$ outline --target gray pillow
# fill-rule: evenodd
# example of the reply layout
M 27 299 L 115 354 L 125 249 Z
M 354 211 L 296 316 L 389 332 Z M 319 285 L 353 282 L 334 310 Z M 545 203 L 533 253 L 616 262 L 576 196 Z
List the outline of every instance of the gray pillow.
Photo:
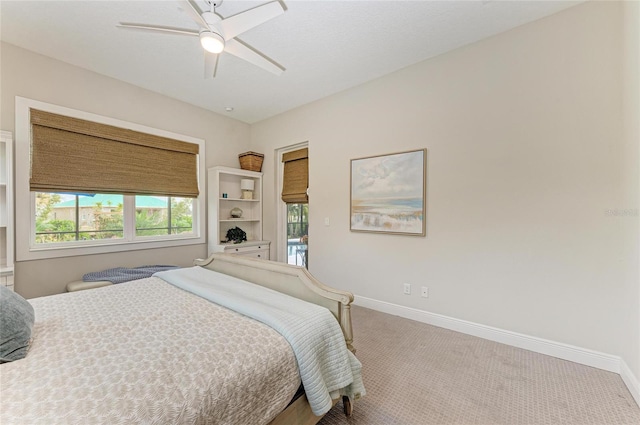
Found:
M 0 363 L 8 362 L 21 359 L 26 357 L 30 342 L 32 329 L 35 317 L 34 310 L 31 304 L 18 294 L 10 290 L 4 286 L 0 284 Z

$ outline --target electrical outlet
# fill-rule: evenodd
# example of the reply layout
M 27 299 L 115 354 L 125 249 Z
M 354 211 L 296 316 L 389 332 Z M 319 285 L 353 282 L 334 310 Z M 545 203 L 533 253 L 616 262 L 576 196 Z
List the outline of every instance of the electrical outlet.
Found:
M 429 297 L 428 288 L 429 287 L 422 286 L 421 289 L 421 297 L 427 298 Z
M 403 291 L 405 295 L 410 295 L 411 293 L 411 284 L 409 283 L 403 283 L 404 287 Z

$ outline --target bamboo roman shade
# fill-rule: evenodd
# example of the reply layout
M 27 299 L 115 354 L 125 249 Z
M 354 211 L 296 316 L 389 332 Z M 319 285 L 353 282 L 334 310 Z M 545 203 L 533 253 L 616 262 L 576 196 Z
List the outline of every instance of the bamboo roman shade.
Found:
M 198 145 L 127 129 L 47 112 L 30 109 L 32 135 L 31 168 L 30 190 L 52 192 L 109 193 L 133 195 L 138 194 L 184 197 L 197 197 L 199 193 L 198 186 Z
M 297 150 L 283 154 L 282 160 L 284 164 L 282 200 L 287 203 L 308 203 L 307 191 L 308 185 L 308 148 Z

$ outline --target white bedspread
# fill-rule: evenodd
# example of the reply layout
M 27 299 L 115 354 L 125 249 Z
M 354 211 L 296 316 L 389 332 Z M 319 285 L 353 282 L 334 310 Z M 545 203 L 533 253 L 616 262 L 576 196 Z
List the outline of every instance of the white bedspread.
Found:
M 274 330 L 263 324 L 174 287 L 155 277 L 117 285 L 30 300 L 37 313 L 32 345 L 26 359 L 0 365 L 0 425 L 35 424 L 266 424 L 284 409 L 299 386 L 300 380 L 295 358 L 288 342 Z
M 298 299 L 230 276 L 199 267 L 192 267 L 161 272 L 154 274 L 168 282 L 209 300 L 267 324 L 285 337 L 291 345 L 297 358 L 300 374 L 307 398 L 314 414 L 320 416 L 329 411 L 332 406 L 332 399 L 344 394 L 355 400 L 365 393 L 361 373 L 361 364 L 347 348 L 340 326 L 328 309 Z

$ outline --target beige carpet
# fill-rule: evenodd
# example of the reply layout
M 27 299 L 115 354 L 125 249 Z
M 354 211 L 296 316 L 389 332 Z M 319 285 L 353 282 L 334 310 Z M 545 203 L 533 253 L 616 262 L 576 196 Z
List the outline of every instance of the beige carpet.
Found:
M 353 307 L 354 343 L 358 357 L 363 364 L 363 378 L 368 394 L 355 403 L 353 418 L 346 419 L 339 402 L 319 423 L 325 425 L 349 424 L 354 425 L 500 424 L 511 425 L 525 424 L 626 425 L 640 425 L 640 410 L 619 375 L 570 362 L 363 308 Z

